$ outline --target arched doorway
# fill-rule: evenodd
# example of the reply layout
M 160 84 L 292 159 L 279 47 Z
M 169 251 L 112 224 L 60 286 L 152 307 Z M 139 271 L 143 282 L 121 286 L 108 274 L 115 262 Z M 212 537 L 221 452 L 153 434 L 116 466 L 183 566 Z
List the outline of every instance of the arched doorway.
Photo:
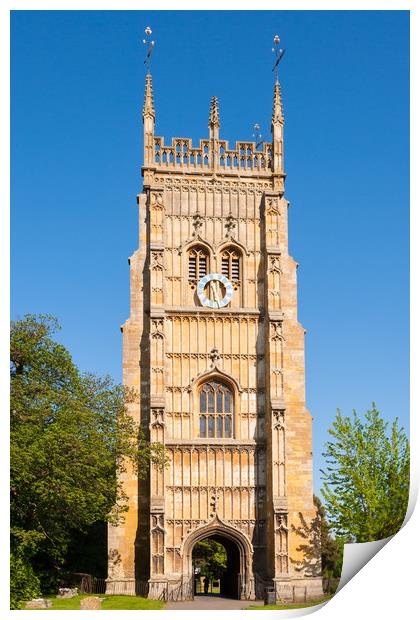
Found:
M 192 551 L 192 555 L 194 582 L 194 595 L 205 595 L 218 596 L 239 599 L 241 590 L 240 555 L 238 547 L 236 543 L 220 535 L 216 534 L 200 540 L 195 543 Z
M 225 523 L 216 515 L 211 522 L 191 532 L 182 544 L 181 551 L 184 577 L 194 583 L 193 556 L 193 550 L 196 543 L 204 539 L 210 539 L 220 543 L 226 551 L 227 558 L 227 570 L 220 583 L 222 590 L 221 595 L 239 599 L 255 599 L 254 583 L 252 571 L 252 546 L 245 534 Z

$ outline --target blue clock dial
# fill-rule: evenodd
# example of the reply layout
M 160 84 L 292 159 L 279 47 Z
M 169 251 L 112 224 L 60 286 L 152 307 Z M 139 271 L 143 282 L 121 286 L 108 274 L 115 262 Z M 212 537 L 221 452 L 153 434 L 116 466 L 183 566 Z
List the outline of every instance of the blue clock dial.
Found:
M 207 274 L 207 275 L 200 279 L 197 288 L 197 294 L 201 304 L 204 306 L 217 309 L 225 306 L 229 304 L 233 295 L 233 286 L 226 276 L 217 273 Z M 209 290 L 211 290 L 213 299 L 209 299 L 205 290 L 208 284 L 209 286 Z M 224 288 L 224 297 L 220 292 L 220 285 L 216 285 L 216 282 L 221 284 Z

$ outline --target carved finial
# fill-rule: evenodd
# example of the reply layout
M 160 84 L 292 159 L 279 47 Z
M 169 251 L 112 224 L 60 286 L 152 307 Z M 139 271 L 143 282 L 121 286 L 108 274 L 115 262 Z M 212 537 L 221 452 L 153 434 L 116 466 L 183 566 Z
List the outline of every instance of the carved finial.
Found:
M 143 117 L 150 116 L 154 119 L 155 117 L 155 113 L 153 95 L 152 81 L 152 77 L 150 73 L 146 74 L 145 94 L 143 110 Z
M 273 113 L 272 118 L 272 124 L 279 124 L 277 123 L 283 124 L 284 120 L 283 116 L 282 103 L 281 92 L 280 85 L 278 81 L 276 81 L 274 89 Z
M 144 142 L 144 160 L 145 166 L 152 165 L 154 162 L 155 148 L 154 140 L 155 118 L 155 113 L 153 97 L 152 78 L 150 71 L 150 66 L 151 54 L 153 50 L 155 42 L 150 38 L 152 33 L 151 27 L 147 26 L 145 30 L 146 37 L 143 41 L 147 48 L 147 54 L 144 63 L 147 64 L 147 71 L 145 87 L 145 94 L 143 110 Z
M 213 96 L 211 102 L 210 112 L 209 119 L 209 127 L 220 127 L 220 123 L 219 110 L 218 100 L 217 96 Z
M 227 237 L 231 235 L 233 231 L 236 226 L 236 223 L 234 218 L 232 214 L 230 213 L 227 217 L 225 222 L 226 234 Z
M 283 117 L 282 106 L 281 93 L 278 75 L 279 64 L 286 50 L 279 47 L 280 43 L 280 37 L 276 34 L 274 37 L 274 46 L 271 51 L 275 53 L 276 59 L 273 69 L 276 73 L 276 78 L 274 90 L 274 100 L 273 107 L 272 124 L 274 125 L 279 123 L 282 124 L 284 120 Z
M 211 511 L 210 515 L 214 515 L 217 513 L 218 503 L 218 495 L 216 492 L 215 494 L 211 496 L 209 504 L 210 504 Z
M 192 225 L 194 230 L 193 235 L 195 235 L 199 234 L 199 232 L 204 223 L 204 219 L 199 212 L 196 212 L 193 216 L 192 221 Z
M 209 354 L 213 366 L 217 364 L 218 361 L 220 361 L 221 357 L 219 352 L 217 348 L 212 348 Z
M 143 111 L 143 116 L 149 115 L 155 119 L 155 114 L 153 96 L 152 81 L 152 77 L 150 71 L 151 54 L 153 50 L 155 43 L 150 37 L 152 33 L 151 27 L 147 26 L 145 30 L 146 38 L 147 39 L 143 39 L 143 44 L 145 44 L 147 48 L 147 54 L 143 64 L 147 64 L 147 70 L 145 90 L 145 97 Z

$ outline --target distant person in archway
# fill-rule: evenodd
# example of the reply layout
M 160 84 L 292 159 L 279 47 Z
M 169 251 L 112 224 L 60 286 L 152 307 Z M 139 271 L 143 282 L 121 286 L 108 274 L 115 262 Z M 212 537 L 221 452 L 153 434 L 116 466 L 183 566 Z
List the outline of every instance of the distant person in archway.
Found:
M 208 576 L 205 576 L 204 581 L 204 593 L 207 594 L 208 594 L 209 586 L 209 580 Z

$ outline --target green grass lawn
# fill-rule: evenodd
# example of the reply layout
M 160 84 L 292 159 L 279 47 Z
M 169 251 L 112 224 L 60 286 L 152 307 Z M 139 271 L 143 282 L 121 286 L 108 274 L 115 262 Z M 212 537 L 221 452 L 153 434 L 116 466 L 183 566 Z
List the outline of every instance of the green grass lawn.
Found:
M 155 600 L 147 599 L 138 596 L 98 595 L 102 599 L 102 609 L 105 610 L 141 610 L 156 610 L 163 609 L 165 605 L 164 602 Z M 76 610 L 80 609 L 80 601 L 82 598 L 86 598 L 87 595 L 81 595 L 69 599 L 65 599 L 53 597 L 44 597 L 52 600 L 52 607 L 48 609 L 59 610 Z
M 317 605 L 328 601 L 333 596 L 328 596 L 321 599 L 305 603 L 291 603 L 280 605 L 270 605 L 256 606 L 252 606 L 245 608 L 248 610 L 279 610 L 296 609 L 309 607 Z

